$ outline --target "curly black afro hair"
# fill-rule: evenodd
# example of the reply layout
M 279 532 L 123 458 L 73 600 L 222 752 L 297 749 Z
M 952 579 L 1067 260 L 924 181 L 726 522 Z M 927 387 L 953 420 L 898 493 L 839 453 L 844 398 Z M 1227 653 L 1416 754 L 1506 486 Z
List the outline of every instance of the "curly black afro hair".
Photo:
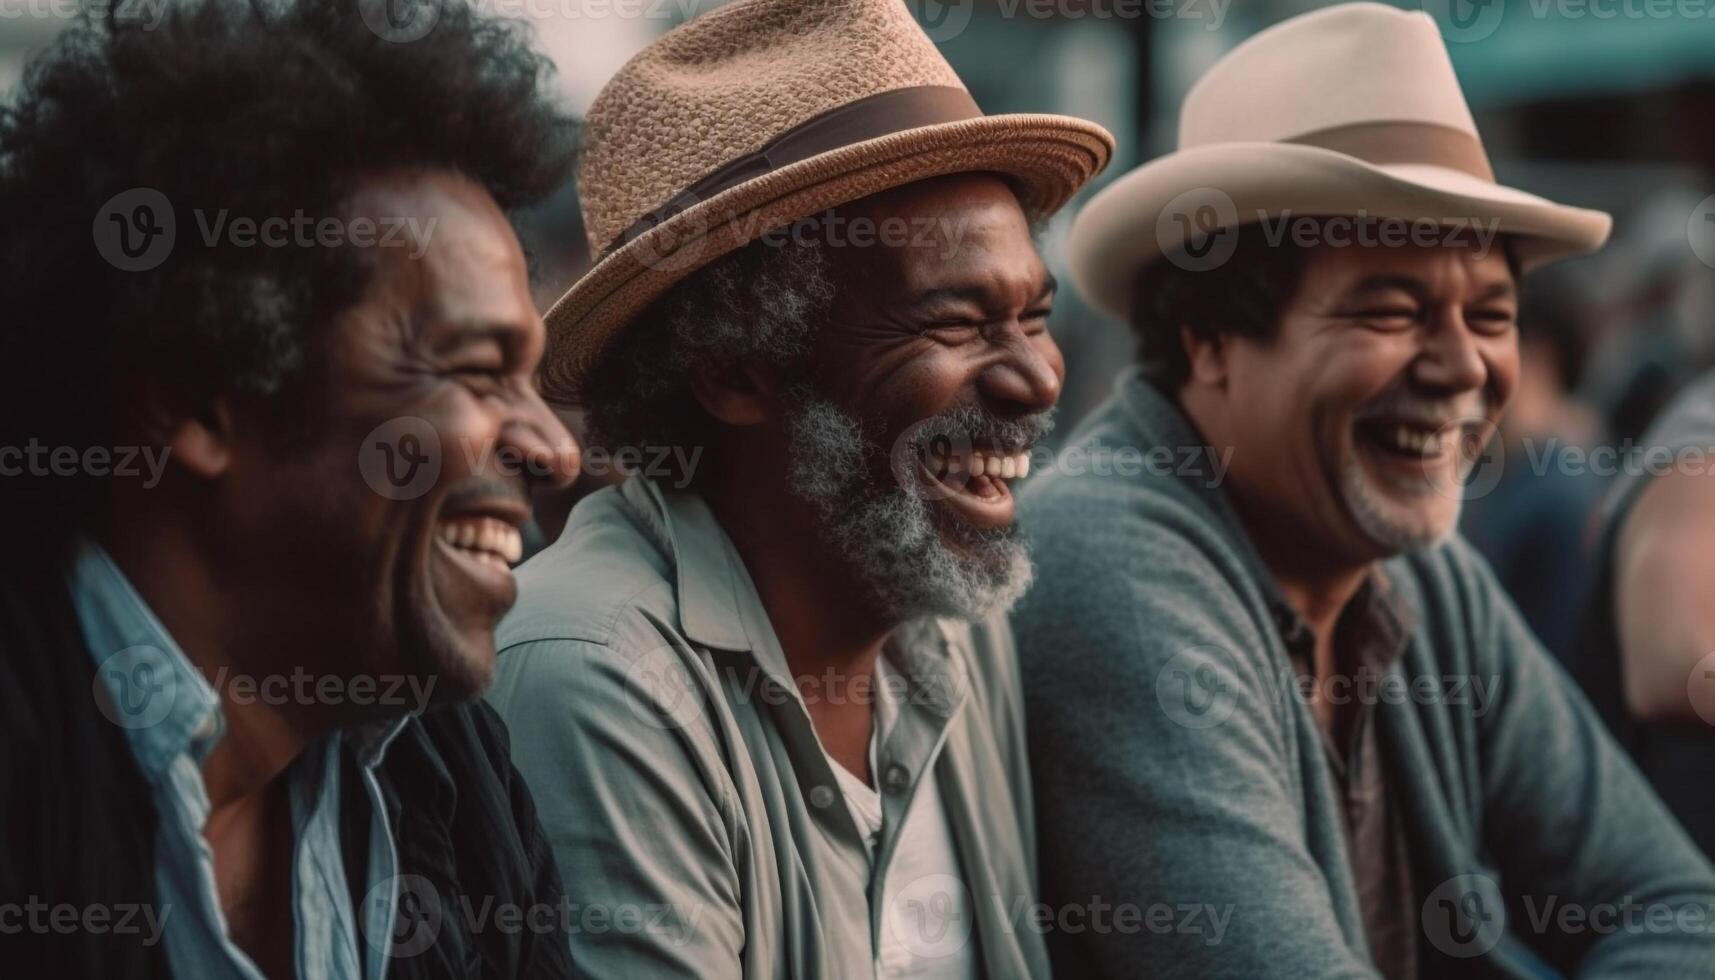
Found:
M 240 247 L 198 230 L 220 213 L 256 218 L 333 217 L 363 178 L 396 167 L 454 170 L 485 186 L 504 209 L 540 201 L 570 178 L 575 125 L 547 92 L 551 65 L 530 46 L 527 25 L 481 14 L 459 0 L 151 0 L 145 3 L 99 4 L 75 21 L 30 66 L 0 116 L 0 399 L 0 445 L 107 446 L 131 385 L 145 379 L 193 406 L 227 392 L 275 400 L 283 417 L 313 371 L 314 332 L 356 301 L 369 280 L 364 248 Z M 102 248 L 104 210 L 150 190 L 166 200 L 178 226 L 168 256 L 153 267 L 131 272 Z M 69 485 L 45 494 L 61 502 Z
M 252 247 L 199 234 L 197 213 L 268 218 L 334 218 L 366 177 L 395 168 L 418 167 L 462 172 L 508 209 L 544 198 L 570 177 L 574 126 L 546 94 L 549 67 L 517 24 L 479 15 L 460 0 L 98 0 L 72 23 L 30 67 L 0 112 L 0 502 L 24 528 L 0 550 L 0 766 L 0 812 L 10 845 L 0 861 L 0 891 L 83 907 L 159 902 L 153 883 L 156 813 L 120 729 L 101 717 L 90 694 L 94 671 L 61 572 L 76 530 L 98 519 L 102 480 L 19 474 L 16 451 L 33 441 L 52 448 L 109 447 L 126 433 L 138 386 L 147 384 L 192 411 L 221 394 L 251 398 L 273 417 L 293 417 L 314 391 L 319 331 L 360 297 L 371 278 L 363 247 Z M 122 978 L 169 975 L 172 965 L 147 936 L 38 931 L 11 953 L 38 975 Z M 112 252 L 113 201 L 137 201 L 139 193 L 171 208 L 177 229 L 165 258 L 140 268 Z

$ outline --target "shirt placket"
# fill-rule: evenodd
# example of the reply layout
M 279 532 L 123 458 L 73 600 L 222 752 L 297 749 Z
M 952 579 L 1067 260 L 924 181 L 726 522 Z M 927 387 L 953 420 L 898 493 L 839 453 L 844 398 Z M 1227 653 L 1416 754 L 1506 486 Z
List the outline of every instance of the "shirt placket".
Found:
M 890 647 L 906 680 L 903 702 L 898 705 L 897 717 L 878 753 L 880 767 L 875 778 L 882 793 L 883 828 L 870 883 L 871 942 L 878 976 L 894 975 L 907 964 L 882 962 L 882 930 L 890 927 L 888 920 L 893 913 L 887 873 L 898 847 L 908 811 L 927 779 L 935 778 L 932 771 L 950 732 L 950 720 L 962 699 L 961 668 L 939 628 L 907 631 L 899 643 Z

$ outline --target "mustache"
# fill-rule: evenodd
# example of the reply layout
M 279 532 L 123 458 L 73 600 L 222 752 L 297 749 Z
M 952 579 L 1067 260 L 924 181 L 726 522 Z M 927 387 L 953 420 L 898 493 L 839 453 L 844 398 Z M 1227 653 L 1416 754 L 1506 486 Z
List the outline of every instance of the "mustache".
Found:
M 443 509 L 452 512 L 475 503 L 489 502 L 498 500 L 519 503 L 529 509 L 531 502 L 528 489 L 522 480 L 511 480 L 488 476 L 473 476 L 462 480 L 449 490 L 442 505 Z
M 1450 397 L 1425 395 L 1401 388 L 1382 394 L 1364 406 L 1355 417 L 1360 421 L 1379 419 L 1403 419 L 1434 425 L 1442 425 L 1463 420 L 1486 420 L 1492 407 L 1491 398 L 1486 391 L 1473 391 Z
M 949 451 L 983 448 L 1005 454 L 1015 454 L 1029 449 L 1052 432 L 1055 424 L 1055 409 L 1051 408 L 1026 416 L 1010 418 L 1000 416 L 980 404 L 968 402 L 916 423 L 912 428 L 911 445 L 921 455 L 934 451 L 945 454 Z

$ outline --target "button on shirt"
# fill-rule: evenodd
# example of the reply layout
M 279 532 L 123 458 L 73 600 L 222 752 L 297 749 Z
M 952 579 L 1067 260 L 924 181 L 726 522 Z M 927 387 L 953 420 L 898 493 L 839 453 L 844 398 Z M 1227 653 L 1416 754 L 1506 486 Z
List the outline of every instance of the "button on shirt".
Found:
M 1414 881 L 1406 829 L 1393 797 L 1377 731 L 1375 698 L 1363 692 L 1376 689 L 1380 677 L 1396 668 L 1409 642 L 1414 615 L 1389 585 L 1384 572 L 1376 571 L 1365 581 L 1338 619 L 1333 635 L 1338 686 L 1329 678 L 1315 678 L 1313 631 L 1283 600 L 1275 602 L 1275 615 L 1297 676 L 1313 678 L 1334 700 L 1332 725 L 1319 727 L 1324 754 L 1340 793 L 1342 824 L 1371 958 L 1380 973 L 1389 980 L 1414 980 L 1418 975 L 1418 935 L 1420 906 Z
M 887 893 L 879 898 L 885 912 L 879 936 L 878 966 L 881 976 L 935 980 L 975 980 L 978 965 L 968 942 L 971 911 L 960 868 L 957 850 L 935 781 L 930 779 L 909 805 L 893 859 Z M 897 763 L 882 763 L 877 750 L 899 714 L 898 693 L 905 687 L 885 656 L 877 661 L 875 679 L 875 714 L 868 754 L 870 770 L 880 787 L 879 792 L 829 757 L 855 824 L 864 836 L 873 874 L 876 844 L 883 838 L 883 794 L 901 794 L 911 788 L 910 770 Z
M 73 603 L 108 699 L 100 707 L 124 731 L 144 778 L 150 783 L 159 820 L 155 878 L 157 917 L 172 974 L 181 980 L 207 977 L 264 980 L 261 971 L 230 938 L 216 887 L 213 854 L 201 833 L 211 809 L 200 766 L 225 731 L 217 693 L 183 653 L 121 571 L 98 545 L 86 542 L 69 575 Z M 335 733 L 308 747 L 287 771 L 291 824 L 295 976 L 303 980 L 353 980 L 384 977 L 395 906 L 396 855 L 373 771 L 403 721 L 343 735 Z M 368 900 L 355 910 L 341 857 L 339 817 L 341 789 L 367 793 L 372 809 L 369 867 L 365 869 Z M 341 786 L 340 752 L 355 751 L 364 776 L 362 788 Z
M 489 696 L 511 729 L 515 763 L 531 785 L 574 910 L 600 910 L 600 923 L 574 916 L 573 963 L 586 975 L 699 978 L 872 978 L 901 963 L 883 938 L 891 918 L 907 924 L 900 942 L 974 962 L 983 977 L 1022 978 L 1048 974 L 1042 935 L 1031 928 L 1035 867 L 1020 689 L 1010 632 L 1001 618 L 976 625 L 930 619 L 906 624 L 892 633 L 882 655 L 904 681 L 904 695 L 875 747 L 879 818 L 848 806 L 837 766 L 825 753 L 742 558 L 698 495 L 636 478 L 580 501 L 559 541 L 519 569 L 520 601 L 498 630 L 499 670 Z M 920 803 L 927 828 L 939 808 L 955 860 L 931 858 L 932 873 L 915 877 L 913 864 L 924 852 L 915 817 Z

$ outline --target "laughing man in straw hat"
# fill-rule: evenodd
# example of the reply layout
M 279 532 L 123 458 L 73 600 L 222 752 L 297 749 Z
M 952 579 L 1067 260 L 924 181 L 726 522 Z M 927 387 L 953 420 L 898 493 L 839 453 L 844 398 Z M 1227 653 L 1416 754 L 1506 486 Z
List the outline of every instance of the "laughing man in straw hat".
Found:
M 1012 530 L 1012 491 L 1059 395 L 1063 361 L 1045 326 L 1055 287 L 1032 242 L 1031 223 L 1054 212 L 1109 159 L 1112 138 L 1091 122 L 1046 115 L 984 116 L 899 0 L 739 0 L 673 30 L 624 66 L 591 107 L 581 196 L 598 262 L 549 313 L 548 394 L 586 407 L 596 444 L 646 460 L 677 460 L 581 502 L 558 543 L 521 569 L 519 606 L 501 629 L 500 679 L 494 691 L 576 905 L 637 911 L 636 927 L 573 940 L 574 961 L 593 976 L 800 978 L 1042 976 L 1047 966 L 1041 935 L 1008 919 L 1034 903 L 1034 841 L 1017 669 L 1004 613 L 1029 582 L 1030 562 Z
M 1077 977 L 1337 977 L 1542 976 L 1540 960 L 1571 976 L 1704 976 L 1715 962 L 1715 877 L 1527 628 L 1481 559 L 1453 534 L 1461 496 L 1482 491 L 1471 470 L 1515 384 L 1517 275 L 1546 261 L 1598 248 L 1610 220 L 1497 185 L 1432 18 L 1373 4 L 1347 4 L 1295 18 L 1240 44 L 1192 89 L 1182 109 L 1179 150 L 1120 178 L 1079 213 L 1069 241 L 1077 288 L 1138 333 L 1139 364 L 1071 441 L 1081 473 L 1055 472 L 1025 492 L 1022 522 L 1036 543 L 1042 581 L 1014 617 L 1025 674 L 1043 853 L 1044 898 L 1051 908 L 1097 895 L 1117 908 L 1172 906 L 1171 927 L 1155 938 L 1092 930 L 1052 937 L 1059 972 Z

